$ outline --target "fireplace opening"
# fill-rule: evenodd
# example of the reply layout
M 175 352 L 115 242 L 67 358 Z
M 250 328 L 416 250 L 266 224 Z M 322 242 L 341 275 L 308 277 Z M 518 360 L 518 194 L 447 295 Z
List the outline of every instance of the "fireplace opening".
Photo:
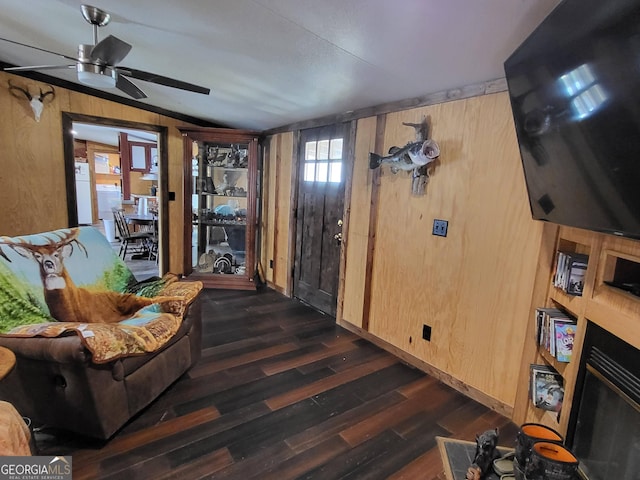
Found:
M 592 322 L 588 322 L 584 345 L 576 385 L 575 400 L 572 407 L 567 437 L 567 444 L 580 461 L 581 469 L 589 480 L 639 480 L 640 473 L 640 351 Z

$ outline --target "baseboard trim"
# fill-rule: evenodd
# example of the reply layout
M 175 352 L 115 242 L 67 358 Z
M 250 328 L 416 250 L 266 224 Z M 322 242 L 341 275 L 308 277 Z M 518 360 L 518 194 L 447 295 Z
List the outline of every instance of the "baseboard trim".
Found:
M 267 287 L 280 293 L 288 297 L 292 297 L 286 293 L 285 288 L 282 287 L 275 284 L 271 281 L 267 280 L 266 283 Z
M 363 329 L 344 320 L 336 320 L 337 324 L 367 340 L 390 353 L 398 357 L 408 364 L 434 377 L 466 396 L 511 419 L 513 415 L 513 406 L 508 405 L 466 384 L 447 373 L 442 371 L 422 360 L 408 353 Z

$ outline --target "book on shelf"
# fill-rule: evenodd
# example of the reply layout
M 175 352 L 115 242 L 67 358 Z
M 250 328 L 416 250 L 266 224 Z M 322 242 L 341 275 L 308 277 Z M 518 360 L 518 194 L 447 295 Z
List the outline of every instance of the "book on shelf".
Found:
M 588 266 L 588 255 L 571 252 L 558 251 L 556 261 L 556 270 L 553 279 L 554 286 L 561 289 L 570 295 L 581 296 L 583 290 L 587 266 Z
M 563 379 L 560 374 L 548 365 L 530 364 L 531 393 L 531 400 L 535 407 L 550 411 L 557 412 L 561 411 L 564 395 Z
M 561 309 L 551 307 L 547 308 L 540 307 L 536 309 L 535 317 L 536 325 L 536 338 L 538 345 L 546 349 L 554 357 L 561 362 L 570 362 L 576 326 L 576 320 L 565 313 Z
M 576 321 L 572 319 L 565 315 L 561 316 L 551 316 L 549 323 L 548 344 L 547 349 L 551 354 L 554 358 L 558 359 L 557 355 L 558 351 L 558 340 L 559 328 L 564 325 L 576 326 Z
M 554 328 L 555 332 L 555 358 L 560 362 L 571 362 L 572 354 L 576 330 L 576 321 L 570 321 L 568 322 L 564 322 L 556 323 Z
M 536 309 L 536 337 L 538 345 L 546 347 L 546 340 L 545 335 L 548 330 L 548 326 L 549 316 L 552 314 L 560 314 L 562 313 L 559 309 L 555 308 L 546 308 L 540 307 Z

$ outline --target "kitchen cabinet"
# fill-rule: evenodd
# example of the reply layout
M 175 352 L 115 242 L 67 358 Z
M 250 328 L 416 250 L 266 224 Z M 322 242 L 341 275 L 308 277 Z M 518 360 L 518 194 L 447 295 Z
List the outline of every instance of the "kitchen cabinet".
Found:
M 181 129 L 184 139 L 185 191 L 185 259 L 184 272 L 190 278 L 202 280 L 206 288 L 255 289 L 255 282 L 257 250 L 256 233 L 258 218 L 259 141 L 257 133 L 241 130 L 210 128 Z

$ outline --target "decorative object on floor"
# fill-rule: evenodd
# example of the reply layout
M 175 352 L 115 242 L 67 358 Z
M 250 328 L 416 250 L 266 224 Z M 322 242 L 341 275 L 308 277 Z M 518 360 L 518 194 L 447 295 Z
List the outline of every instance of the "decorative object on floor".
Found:
M 492 469 L 494 460 L 500 458 L 500 454 L 497 449 L 498 437 L 499 439 L 498 430 L 497 428 L 493 430 L 488 430 L 476 436 L 476 448 L 473 461 L 467 471 L 466 480 L 483 480 Z
M 531 458 L 525 469 L 525 478 L 528 480 L 576 480 L 578 473 L 578 460 L 570 451 L 563 446 L 556 443 L 539 441 L 534 444 L 532 449 Z
M 412 172 L 412 193 L 415 195 L 423 195 L 429 178 L 429 165 L 439 157 L 440 151 L 438 144 L 433 140 L 429 138 L 429 127 L 428 120 L 425 118 L 422 123 L 416 124 L 403 122 L 403 125 L 413 127 L 415 130 L 416 141 L 407 143 L 404 147 L 394 146 L 390 148 L 387 156 L 382 156 L 370 151 L 369 156 L 369 165 L 370 169 L 375 169 L 383 165 L 389 165 L 392 173 L 395 174 L 400 171 L 408 171 Z
M 514 462 L 516 473 L 516 478 L 525 471 L 530 460 L 533 447 L 536 441 L 554 442 L 552 443 L 563 444 L 563 437 L 556 431 L 544 425 L 535 423 L 526 423 L 521 425 L 516 437 L 515 454 Z
M 465 480 L 469 465 L 473 462 L 477 446 L 476 442 L 448 438 L 436 436 L 436 439 L 441 456 L 445 474 L 447 480 Z M 491 469 L 482 480 L 500 480 L 500 476 Z M 514 449 L 498 445 L 497 450 L 500 456 L 504 456 L 509 453 Z
M 55 97 L 55 89 L 49 84 L 50 90 L 43 92 L 41 88 L 40 88 L 38 97 L 33 96 L 26 87 L 22 87 L 12 84 L 11 80 L 9 80 L 9 89 L 12 95 L 17 98 L 21 98 L 23 96 L 28 100 L 33 111 L 36 122 L 39 122 L 44 107 L 44 103 L 47 97 L 51 97 L 49 101 L 52 101 Z M 14 93 L 19 91 L 22 95 Z
M 139 282 L 100 231 L 92 227 L 80 227 L 17 237 L 0 237 L 4 255 L 0 262 L 0 345 L 14 351 L 17 364 L 0 383 L 0 398 L 19 406 L 21 414 L 30 417 L 36 427 L 44 425 L 106 440 L 134 415 L 156 398 L 199 358 L 201 349 L 201 321 L 197 298 L 202 287 L 202 282 L 179 281 L 177 276 L 169 273 L 162 278 Z M 125 313 L 116 302 L 110 305 L 93 302 L 92 295 L 98 297 L 137 299 L 129 305 L 152 303 L 139 309 L 132 308 L 124 320 L 116 323 L 95 323 L 93 318 L 85 318 L 92 313 L 99 322 L 106 310 L 119 316 Z M 83 321 L 72 315 L 54 318 L 52 303 L 56 295 L 63 297 L 70 286 L 72 299 L 80 291 L 86 292 L 74 300 L 82 303 Z
M 514 462 L 515 452 L 510 452 L 505 455 L 494 460 L 493 463 L 493 470 L 496 474 L 500 475 L 501 480 L 503 480 L 506 478 L 514 478 Z

